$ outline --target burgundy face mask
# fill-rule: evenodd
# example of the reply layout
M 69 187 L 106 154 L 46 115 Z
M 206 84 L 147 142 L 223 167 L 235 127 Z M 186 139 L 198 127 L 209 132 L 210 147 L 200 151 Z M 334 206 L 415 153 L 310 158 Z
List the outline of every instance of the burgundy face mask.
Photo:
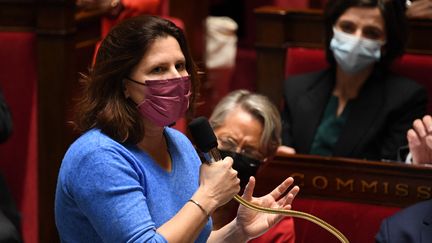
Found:
M 177 121 L 180 117 L 184 115 L 189 106 L 189 98 L 191 94 L 191 83 L 190 76 L 185 76 L 183 77 L 160 80 L 146 80 L 144 84 L 127 78 L 132 81 L 145 86 L 145 98 L 143 102 L 137 105 L 137 107 L 142 115 L 161 127 L 169 125 Z

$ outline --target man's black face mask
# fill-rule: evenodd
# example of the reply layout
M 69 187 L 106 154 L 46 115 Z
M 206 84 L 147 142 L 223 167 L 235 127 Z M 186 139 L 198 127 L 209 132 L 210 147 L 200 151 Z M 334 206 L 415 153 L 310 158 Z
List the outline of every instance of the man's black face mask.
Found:
M 255 176 L 261 164 L 261 161 L 253 158 L 247 157 L 239 153 L 234 152 L 225 150 L 219 150 L 222 158 L 229 156 L 234 159 L 233 167 L 238 173 L 238 177 L 240 180 L 240 185 L 243 189 L 248 182 L 250 177 L 251 176 Z

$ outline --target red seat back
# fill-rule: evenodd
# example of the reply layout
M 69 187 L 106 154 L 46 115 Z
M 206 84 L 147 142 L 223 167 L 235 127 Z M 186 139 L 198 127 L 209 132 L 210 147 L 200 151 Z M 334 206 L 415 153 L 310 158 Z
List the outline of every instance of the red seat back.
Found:
M 391 68 L 392 71 L 400 75 L 411 79 L 417 82 L 426 88 L 429 101 L 432 101 L 432 56 L 426 55 L 410 54 L 406 54 L 402 57 L 394 62 Z M 293 75 L 316 71 L 326 68 L 328 64 L 325 58 L 325 52 L 321 49 L 293 48 L 288 48 L 286 56 L 286 64 L 285 73 L 286 77 Z M 432 102 L 429 102 L 427 111 L 430 115 L 432 112 Z
M 427 113 L 430 114 L 432 113 L 432 56 L 428 55 L 405 54 L 402 58 L 398 60 L 393 64 L 392 69 L 394 72 L 414 80 L 425 87 L 427 91 L 428 95 L 428 102 Z
M 21 215 L 22 230 L 24 239 L 26 243 L 38 242 L 38 217 L 37 212 L 38 208 L 37 173 L 37 83 L 36 56 L 36 41 L 34 33 L 26 32 L 0 32 L 0 44 L 1 48 L 0 55 L 0 86 L 11 111 L 13 122 L 13 133 L 7 142 L 0 145 L 0 170 L 5 177 Z
M 382 219 L 391 215 L 400 210 L 400 208 L 367 204 L 324 200 L 302 199 L 295 199 L 293 205 L 293 209 L 299 211 L 306 212 L 324 220 L 337 229 L 352 243 L 374 242 L 374 238 L 379 229 Z M 295 221 L 296 243 L 319 243 L 323 242 L 330 243 L 336 243 L 340 242 L 336 237 L 324 229 L 315 224 L 305 220 L 296 218 Z

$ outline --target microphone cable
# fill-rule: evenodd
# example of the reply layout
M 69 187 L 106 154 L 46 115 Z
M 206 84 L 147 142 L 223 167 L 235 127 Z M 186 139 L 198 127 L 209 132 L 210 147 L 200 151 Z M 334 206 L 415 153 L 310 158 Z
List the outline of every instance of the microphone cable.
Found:
M 191 122 L 188 126 L 189 130 L 194 141 L 199 150 L 202 152 L 205 159 L 208 163 L 216 162 L 222 159 L 217 149 L 217 139 L 208 121 L 205 117 L 198 117 Z M 312 222 L 323 228 L 332 234 L 343 243 L 349 243 L 349 240 L 337 229 L 328 223 L 321 219 L 313 215 L 299 211 L 291 210 L 269 208 L 256 205 L 249 202 L 244 199 L 239 195 L 235 195 L 234 198 L 238 203 L 251 210 L 259 212 L 273 214 L 277 214 L 299 218 Z

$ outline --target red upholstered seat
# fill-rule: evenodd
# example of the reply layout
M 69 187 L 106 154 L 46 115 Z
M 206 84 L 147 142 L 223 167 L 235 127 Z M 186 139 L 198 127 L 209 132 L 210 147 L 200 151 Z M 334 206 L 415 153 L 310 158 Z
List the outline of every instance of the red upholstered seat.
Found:
M 427 91 L 428 95 L 428 106 L 427 111 L 430 115 L 432 112 L 432 56 L 428 55 L 423 55 L 405 54 L 402 58 L 398 60 L 393 64 L 392 69 L 394 72 L 406 77 L 410 78 L 414 80 L 425 87 Z
M 400 208 L 357 203 L 344 202 L 327 200 L 299 199 L 294 200 L 293 209 L 296 210 L 309 213 L 322 219 L 336 228 L 348 238 L 351 243 L 355 243 L 374 242 L 374 238 L 380 226 L 382 219 L 397 212 Z M 329 243 L 336 242 L 340 242 L 337 238 L 327 231 L 317 225 L 302 219 L 295 219 L 296 243 L 320 243 L 324 242 Z
M 328 63 L 327 63 L 325 58 L 325 54 L 322 49 L 317 49 L 295 48 L 289 48 L 286 54 L 285 73 L 286 77 L 293 75 L 306 73 L 320 70 L 328 67 Z
M 394 62 L 391 68 L 392 71 L 402 76 L 412 79 L 425 87 L 428 93 L 429 102 L 428 107 L 428 113 L 432 113 L 432 77 L 431 73 L 432 67 L 432 56 L 426 55 L 410 54 L 406 54 L 402 57 Z M 320 49 L 293 48 L 289 48 L 286 55 L 287 58 L 285 71 L 286 77 L 293 75 L 316 71 L 328 67 L 325 57 L 324 51 Z
M 26 32 L 0 32 L 0 86 L 11 111 L 14 126 L 13 133 L 7 142 L 0 145 L 0 170 L 6 179 L 21 215 L 22 230 L 24 239 L 26 243 L 38 242 L 38 216 L 37 211 L 38 207 L 37 174 L 37 83 L 36 56 L 36 42 L 34 33 Z

